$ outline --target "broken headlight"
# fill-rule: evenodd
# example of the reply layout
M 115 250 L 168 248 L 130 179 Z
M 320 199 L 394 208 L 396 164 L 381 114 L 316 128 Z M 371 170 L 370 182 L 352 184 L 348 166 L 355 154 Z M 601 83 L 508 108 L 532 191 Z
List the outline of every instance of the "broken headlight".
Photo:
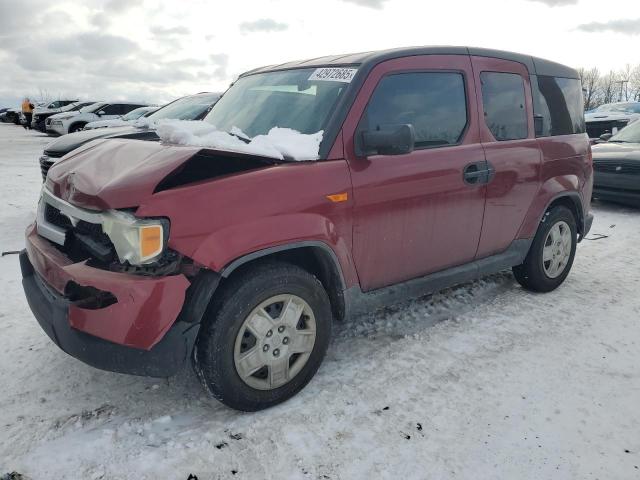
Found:
M 112 242 L 121 263 L 127 262 L 133 265 L 143 265 L 153 263 L 164 251 L 165 245 L 169 230 L 169 222 L 165 219 L 140 219 L 128 213 L 117 211 L 112 211 L 102 220 L 102 229 Z

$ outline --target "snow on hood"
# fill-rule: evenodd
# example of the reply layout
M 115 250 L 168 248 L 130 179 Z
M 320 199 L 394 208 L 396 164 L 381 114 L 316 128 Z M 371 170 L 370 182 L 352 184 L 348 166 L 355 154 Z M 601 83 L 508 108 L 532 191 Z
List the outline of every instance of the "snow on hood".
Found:
M 156 132 L 162 141 L 171 144 L 194 146 L 232 151 L 275 158 L 300 161 L 319 159 L 319 147 L 323 137 L 323 130 L 312 134 L 304 134 L 292 129 L 275 127 L 270 130 L 266 135 L 260 135 L 250 138 L 237 128 L 233 127 L 230 133 L 218 130 L 212 125 L 203 121 L 168 120 L 157 123 Z M 246 143 L 240 138 L 247 139 Z
M 585 121 L 612 120 L 636 120 L 640 118 L 640 114 L 629 112 L 613 111 L 608 112 L 594 112 L 585 114 Z

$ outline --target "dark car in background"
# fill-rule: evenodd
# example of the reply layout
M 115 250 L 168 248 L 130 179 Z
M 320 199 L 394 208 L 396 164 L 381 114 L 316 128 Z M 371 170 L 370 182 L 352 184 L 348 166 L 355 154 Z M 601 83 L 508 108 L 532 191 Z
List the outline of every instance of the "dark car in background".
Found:
M 597 139 L 606 134 L 614 135 L 627 126 L 639 120 L 640 120 L 640 102 L 620 102 L 602 105 L 591 111 L 585 114 L 586 128 L 590 139 Z
M 608 142 L 592 146 L 594 170 L 594 184 L 593 197 L 600 199 L 640 207 L 640 122 L 635 122 L 610 138 Z
M 154 122 L 166 119 L 193 120 L 200 120 L 209 112 L 221 95 L 217 93 L 204 92 L 180 98 L 166 105 L 147 117 L 143 117 L 135 126 L 129 126 L 87 130 L 64 135 L 47 146 L 39 160 L 43 181 L 46 179 L 47 172 L 53 163 L 71 151 L 93 140 L 101 138 L 123 138 L 145 140 L 157 140 L 158 138 L 153 127 Z

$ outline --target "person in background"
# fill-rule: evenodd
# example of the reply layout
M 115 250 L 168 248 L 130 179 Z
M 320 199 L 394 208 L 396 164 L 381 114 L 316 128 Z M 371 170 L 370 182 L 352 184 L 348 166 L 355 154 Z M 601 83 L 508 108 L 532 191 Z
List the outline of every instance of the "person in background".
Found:
M 32 113 L 33 113 L 34 105 L 33 105 L 28 97 L 27 97 L 23 100 L 22 105 L 22 112 L 24 115 L 26 120 L 26 124 L 24 126 L 25 129 L 31 129 Z

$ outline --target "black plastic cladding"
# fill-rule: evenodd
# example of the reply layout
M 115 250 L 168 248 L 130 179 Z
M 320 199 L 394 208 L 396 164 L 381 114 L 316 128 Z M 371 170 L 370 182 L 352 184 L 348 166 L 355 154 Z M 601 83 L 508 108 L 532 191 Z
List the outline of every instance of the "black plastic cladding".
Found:
M 550 61 L 526 55 L 504 51 L 471 47 L 449 46 L 434 46 L 432 47 L 413 47 L 340 55 L 327 56 L 262 67 L 243 73 L 240 77 L 261 73 L 303 68 L 338 66 L 342 67 L 357 66 L 358 70 L 345 94 L 340 98 L 324 133 L 324 137 L 320 147 L 319 155 L 321 159 L 326 159 L 331 148 L 362 85 L 372 69 L 380 63 L 389 60 L 406 57 L 424 55 L 459 55 L 487 57 L 514 61 L 525 65 L 530 75 L 542 75 L 569 78 L 579 78 L 579 74 L 575 69 Z

